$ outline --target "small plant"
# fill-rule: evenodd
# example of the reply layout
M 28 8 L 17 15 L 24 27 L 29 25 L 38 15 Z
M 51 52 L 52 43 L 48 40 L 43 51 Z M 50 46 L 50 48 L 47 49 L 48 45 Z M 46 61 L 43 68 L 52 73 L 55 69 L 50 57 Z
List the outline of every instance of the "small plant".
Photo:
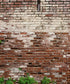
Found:
M 5 40 L 0 40 L 0 44 L 1 44 L 5 42 Z
M 2 42 L 2 40 L 0 40 L 0 45 Z
M 54 79 L 52 82 L 49 78 L 45 77 L 44 77 L 41 82 L 43 84 L 48 84 L 52 83 L 50 84 L 55 84 L 55 83 Z
M 2 76 L 0 79 L 0 84 L 3 84 L 4 82 L 4 78 Z
M 17 68 L 21 71 L 23 69 L 21 68 Z
M 13 83 L 17 81 L 16 80 L 12 80 L 10 77 L 6 82 L 6 84 L 15 84 Z
M 35 82 L 35 79 L 30 77 L 28 73 L 26 77 L 20 77 L 19 82 L 19 84 L 38 84 L 36 80 Z

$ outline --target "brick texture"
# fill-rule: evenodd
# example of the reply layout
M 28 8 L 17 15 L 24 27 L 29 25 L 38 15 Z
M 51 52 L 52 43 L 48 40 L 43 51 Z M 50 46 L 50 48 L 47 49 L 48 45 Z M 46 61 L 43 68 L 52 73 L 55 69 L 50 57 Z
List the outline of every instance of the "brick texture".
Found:
M 30 76 L 32 76 L 38 81 L 39 81 L 45 76 L 50 78 L 51 80 L 54 79 L 56 80 L 57 84 L 70 84 L 70 0 L 41 0 L 40 7 L 40 11 L 37 10 L 37 0 L 0 0 L 0 40 L 2 40 L 2 43 L 0 43 L 0 77 L 4 76 L 6 78 L 11 77 L 15 79 L 17 79 L 21 76 L 25 76 L 27 74 L 25 73 L 30 73 Z M 18 69 L 21 68 L 21 71 Z

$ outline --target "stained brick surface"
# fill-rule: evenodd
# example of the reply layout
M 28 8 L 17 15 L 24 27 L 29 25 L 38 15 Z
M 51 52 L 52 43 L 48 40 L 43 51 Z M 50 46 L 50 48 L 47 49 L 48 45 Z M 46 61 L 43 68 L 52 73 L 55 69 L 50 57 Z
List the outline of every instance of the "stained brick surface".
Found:
M 0 0 L 0 40 L 2 40 L 2 42 L 0 45 L 0 77 L 4 76 L 6 78 L 11 77 L 15 79 L 17 79 L 21 76 L 25 76 L 27 74 L 25 73 L 30 73 L 30 76 L 32 76 L 38 81 L 39 81 L 45 76 L 46 76 L 57 81 L 57 84 L 70 84 L 70 1 L 68 0 L 41 0 L 40 7 L 40 11 L 37 11 L 37 0 Z M 22 69 L 20 72 L 19 68 L 23 68 Z

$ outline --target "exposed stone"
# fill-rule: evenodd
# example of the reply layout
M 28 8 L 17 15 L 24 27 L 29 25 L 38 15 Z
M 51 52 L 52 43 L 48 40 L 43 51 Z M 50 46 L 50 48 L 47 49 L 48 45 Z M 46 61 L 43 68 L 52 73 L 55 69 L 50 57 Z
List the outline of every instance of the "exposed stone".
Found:
M 10 50 L 11 50 L 11 48 L 5 48 L 2 50 L 7 50 L 5 51 Z

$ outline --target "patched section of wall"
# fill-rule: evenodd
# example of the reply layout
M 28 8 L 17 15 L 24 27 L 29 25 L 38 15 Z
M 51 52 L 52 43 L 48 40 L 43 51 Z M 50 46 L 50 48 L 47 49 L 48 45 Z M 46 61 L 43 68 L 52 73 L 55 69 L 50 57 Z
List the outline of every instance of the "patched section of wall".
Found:
M 70 30 L 69 31 L 69 26 L 68 24 L 69 20 L 66 20 L 63 19 L 67 17 L 53 17 L 49 16 L 51 17 L 46 16 L 43 14 L 40 13 L 42 12 L 37 13 L 39 12 L 35 12 L 34 8 L 26 10 L 24 11 L 26 12 L 22 12 L 21 9 L 22 9 L 23 11 L 24 7 L 18 7 L 20 8 L 16 8 L 12 14 L 10 15 L 11 19 L 7 22 L 0 21 L 1 25 L 0 24 L 0 28 L 1 26 L 0 31 L 9 32 L 11 32 L 11 36 L 18 39 L 19 40 L 23 40 L 24 44 L 25 43 L 24 47 L 28 47 L 34 44 L 30 41 L 34 39 L 35 36 L 36 38 L 35 32 L 38 32 L 36 31 L 41 32 L 46 32 L 44 31 L 52 33 L 55 32 L 61 32 L 59 31 L 64 32 L 69 32 Z M 47 39 L 49 40 L 48 43 L 49 43 L 50 39 L 54 37 L 53 36 L 50 38 L 45 39 L 47 40 Z M 68 17 L 66 18 L 68 19 Z

